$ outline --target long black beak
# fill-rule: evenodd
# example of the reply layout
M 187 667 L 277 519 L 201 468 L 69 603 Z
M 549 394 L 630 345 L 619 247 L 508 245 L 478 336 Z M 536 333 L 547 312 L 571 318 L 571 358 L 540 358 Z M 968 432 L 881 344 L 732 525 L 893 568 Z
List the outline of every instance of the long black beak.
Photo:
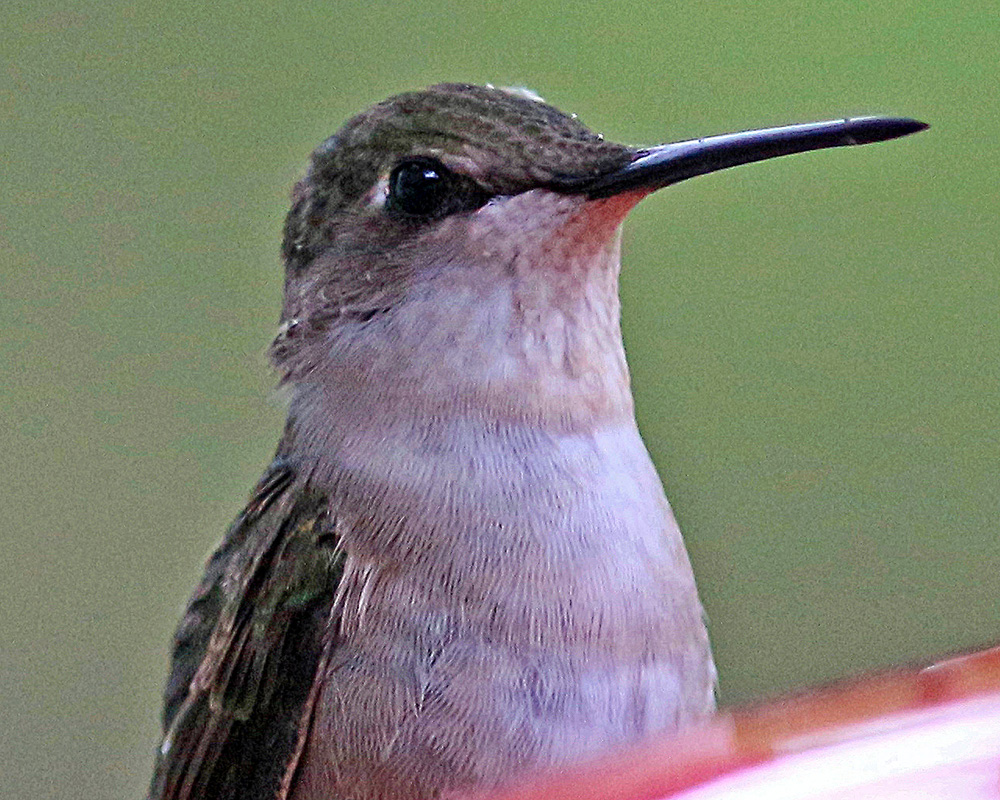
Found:
M 696 176 L 739 165 L 816 149 L 865 144 L 898 138 L 926 129 L 928 125 L 913 119 L 885 117 L 861 117 L 856 118 L 801 124 L 726 134 L 662 145 L 638 151 L 631 162 L 618 170 L 595 177 L 581 180 L 573 189 L 594 198 L 606 197 L 638 188 L 658 189 Z

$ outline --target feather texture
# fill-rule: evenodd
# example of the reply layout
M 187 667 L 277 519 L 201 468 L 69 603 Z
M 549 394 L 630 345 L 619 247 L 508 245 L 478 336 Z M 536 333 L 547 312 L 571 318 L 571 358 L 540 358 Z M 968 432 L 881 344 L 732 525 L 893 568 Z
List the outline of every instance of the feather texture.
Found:
M 249 502 L 211 558 L 175 636 L 171 673 L 165 694 L 164 733 L 148 800 L 195 800 L 199 798 L 274 800 L 303 745 L 311 705 L 309 699 L 324 648 L 336 638 L 333 603 L 342 571 L 343 553 L 329 532 L 327 498 L 309 488 L 283 460 L 275 460 L 256 487 Z

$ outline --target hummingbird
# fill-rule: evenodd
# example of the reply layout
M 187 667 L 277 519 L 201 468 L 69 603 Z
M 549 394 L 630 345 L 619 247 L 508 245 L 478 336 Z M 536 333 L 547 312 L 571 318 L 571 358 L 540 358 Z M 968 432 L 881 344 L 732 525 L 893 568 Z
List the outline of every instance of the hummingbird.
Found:
M 737 165 L 809 150 L 890 140 L 928 127 L 910 118 L 864 117 L 741 132 L 648 147 L 613 144 L 527 90 L 443 83 L 392 97 L 353 118 L 314 151 L 304 178 L 294 187 L 283 234 L 284 300 L 279 330 L 269 353 L 289 397 L 287 421 L 275 457 L 209 561 L 176 632 L 150 800 L 425 800 L 498 787 L 523 775 L 693 724 L 714 711 L 716 676 L 704 615 L 680 531 L 636 424 L 620 324 L 618 287 L 622 222 L 639 200 L 672 183 Z

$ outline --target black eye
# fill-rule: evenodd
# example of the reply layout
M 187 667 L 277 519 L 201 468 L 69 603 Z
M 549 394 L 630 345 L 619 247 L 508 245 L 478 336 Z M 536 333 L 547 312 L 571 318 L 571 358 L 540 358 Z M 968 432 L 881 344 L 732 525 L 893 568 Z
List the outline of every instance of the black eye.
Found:
M 449 179 L 450 175 L 443 166 L 432 161 L 420 159 L 403 162 L 394 169 L 389 178 L 389 196 L 388 201 L 393 210 L 409 215 L 425 217 L 436 216 L 447 200 Z
M 437 161 L 427 158 L 414 158 L 402 162 L 394 168 L 389 178 L 388 210 L 410 217 L 428 219 L 438 218 L 461 211 L 472 210 L 481 206 L 489 199 L 489 194 L 469 178 L 453 173 Z

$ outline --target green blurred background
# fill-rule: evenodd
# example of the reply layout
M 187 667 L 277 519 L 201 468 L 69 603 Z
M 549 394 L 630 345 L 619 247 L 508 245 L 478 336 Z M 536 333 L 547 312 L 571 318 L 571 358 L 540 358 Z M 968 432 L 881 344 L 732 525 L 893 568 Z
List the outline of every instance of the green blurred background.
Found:
M 275 329 L 281 290 L 278 244 L 287 195 L 310 150 L 348 116 L 392 93 L 446 79 L 527 85 L 612 138 L 645 144 L 757 126 L 876 112 L 910 115 L 932 122 L 932 130 L 903 141 L 775 161 L 686 182 L 645 201 L 627 225 L 622 302 L 640 421 L 689 542 L 716 644 L 723 703 L 741 702 L 855 673 L 993 642 L 1000 638 L 1000 559 L 997 546 L 1000 343 L 998 239 L 1000 26 L 995 2 L 634 2 L 213 3 L 102 3 L 5 4 L 2 97 L 2 282 L 3 538 L 0 661 L 0 795 L 7 798 L 135 798 L 144 792 L 156 739 L 169 636 L 204 560 L 272 454 L 284 416 L 262 353 Z

